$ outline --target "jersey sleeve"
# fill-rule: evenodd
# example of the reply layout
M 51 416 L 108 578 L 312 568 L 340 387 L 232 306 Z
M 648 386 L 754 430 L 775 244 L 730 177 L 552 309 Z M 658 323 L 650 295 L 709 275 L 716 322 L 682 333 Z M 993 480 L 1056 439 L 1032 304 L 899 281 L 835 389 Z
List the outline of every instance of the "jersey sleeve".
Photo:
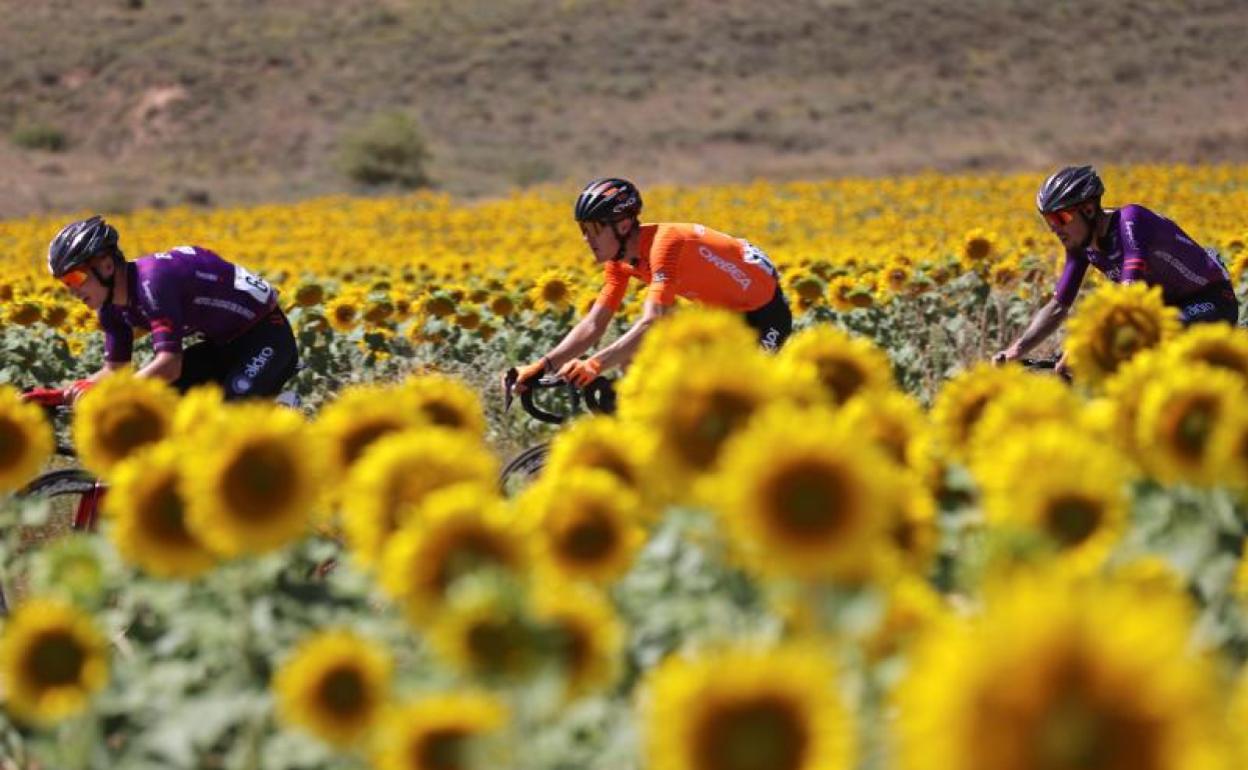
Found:
M 604 267 L 604 283 L 596 301 L 612 311 L 618 310 L 623 301 L 627 292 L 629 277 L 615 262 L 609 262 Z
M 676 302 L 679 261 L 685 240 L 678 238 L 660 238 L 655 240 L 650 253 L 651 279 L 647 299 L 658 305 L 669 306 Z
M 140 281 L 140 295 L 139 302 L 145 316 L 149 319 L 152 335 L 153 350 L 158 353 L 163 352 L 178 353 L 182 352 L 183 326 L 183 295 L 184 287 L 173 269 L 157 269 Z
M 1127 206 L 1121 210 L 1119 225 L 1120 240 L 1123 251 L 1123 269 L 1121 281 L 1125 283 L 1136 281 L 1147 281 L 1149 272 L 1145 239 L 1146 224 L 1139 215 L 1139 207 Z
M 106 306 L 99 311 L 98 318 L 101 327 L 104 333 L 105 360 L 112 363 L 127 363 L 132 359 L 134 335 L 133 330 L 121 315 L 110 307 Z
M 1068 251 L 1065 263 L 1054 292 L 1054 298 L 1061 306 L 1069 308 L 1077 296 L 1088 267 L 1088 260 L 1081 255 Z

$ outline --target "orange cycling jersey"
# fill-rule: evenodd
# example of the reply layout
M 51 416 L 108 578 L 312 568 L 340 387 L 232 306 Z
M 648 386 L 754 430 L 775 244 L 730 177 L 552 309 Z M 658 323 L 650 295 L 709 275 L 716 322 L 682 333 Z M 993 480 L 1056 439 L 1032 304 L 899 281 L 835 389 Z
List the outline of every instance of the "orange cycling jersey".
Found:
M 605 263 L 604 272 L 605 282 L 597 301 L 613 311 L 619 307 L 625 296 L 629 279 L 635 277 L 649 285 L 648 299 L 660 305 L 672 305 L 677 296 L 739 312 L 756 310 L 771 301 L 777 289 L 776 270 L 764 253 L 746 241 L 717 232 L 699 224 L 644 224 L 640 229 L 639 258 L 635 266 L 623 260 Z

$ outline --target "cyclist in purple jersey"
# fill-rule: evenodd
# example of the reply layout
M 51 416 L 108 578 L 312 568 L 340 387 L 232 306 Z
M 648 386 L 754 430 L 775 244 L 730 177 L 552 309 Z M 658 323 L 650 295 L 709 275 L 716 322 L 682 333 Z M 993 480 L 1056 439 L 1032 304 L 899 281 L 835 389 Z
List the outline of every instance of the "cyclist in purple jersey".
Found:
M 65 226 L 50 243 L 48 258 L 50 272 L 96 312 L 105 335 L 105 367 L 89 378 L 78 382 L 70 391 L 73 399 L 106 373 L 128 365 L 133 353 L 134 328 L 150 330 L 155 356 L 137 374 L 166 380 L 181 391 L 202 383 L 215 382 L 223 388 L 227 399 L 276 396 L 294 372 L 299 357 L 294 336 L 285 315 L 277 305 L 277 292 L 263 280 L 201 247 L 183 246 L 127 261 L 118 245 L 118 232 L 98 216 Z M 204 339 L 183 349 L 184 338 L 195 333 Z
M 1104 184 L 1092 166 L 1066 167 L 1051 175 L 1040 188 L 1036 200 L 1038 210 L 1066 250 L 1066 260 L 1051 300 L 1037 313 L 1019 339 L 993 357 L 997 363 L 1019 359 L 1060 327 L 1077 295 L 1089 265 L 1094 266 L 1114 282 L 1126 284 L 1139 281 L 1161 289 L 1164 302 L 1178 310 L 1183 324 L 1214 322 L 1238 323 L 1239 305 L 1226 268 L 1215 253 L 1203 248 L 1172 221 L 1134 203 L 1111 211 L 1101 208 Z

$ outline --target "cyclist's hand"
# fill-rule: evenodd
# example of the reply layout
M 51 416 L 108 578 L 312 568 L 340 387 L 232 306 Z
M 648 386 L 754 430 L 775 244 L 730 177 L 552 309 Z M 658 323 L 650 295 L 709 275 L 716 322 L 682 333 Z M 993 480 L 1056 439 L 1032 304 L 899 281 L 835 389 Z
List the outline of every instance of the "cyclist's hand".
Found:
M 1007 349 L 1000 351 L 993 356 L 992 363 L 997 366 L 1013 361 L 1017 360 L 1020 356 L 1017 351 L 1012 348 L 1007 348 Z
M 67 403 L 76 404 L 79 399 L 96 383 L 92 380 L 88 379 L 78 379 L 64 390 Z
M 588 385 L 598 377 L 602 368 L 601 362 L 594 358 L 590 358 L 585 360 L 575 359 L 568 362 L 559 370 L 558 375 L 566 381 L 576 387 L 582 388 Z
M 548 370 L 548 360 L 545 356 L 538 361 L 531 364 L 517 368 L 517 377 L 512 389 L 516 392 L 523 392 L 528 389 L 528 383 L 534 380 L 540 379 Z

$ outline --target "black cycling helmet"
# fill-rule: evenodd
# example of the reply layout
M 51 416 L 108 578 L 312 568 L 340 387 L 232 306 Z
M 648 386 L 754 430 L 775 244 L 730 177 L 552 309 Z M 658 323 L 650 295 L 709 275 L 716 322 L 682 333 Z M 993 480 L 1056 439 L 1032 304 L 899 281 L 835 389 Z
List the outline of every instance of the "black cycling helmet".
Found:
M 49 244 L 48 253 L 48 267 L 53 277 L 59 278 L 85 264 L 92 258 L 100 254 L 109 254 L 119 261 L 124 259 L 118 247 L 118 231 L 97 215 L 88 219 L 72 223 L 62 228 Z
M 608 177 L 594 180 L 587 184 L 577 198 L 574 209 L 575 219 L 579 222 L 612 222 L 637 216 L 642 208 L 642 198 L 636 186 L 628 180 Z
M 1098 198 L 1105 192 L 1104 184 L 1093 166 L 1066 167 L 1052 174 L 1042 185 L 1036 195 L 1036 206 L 1040 213 L 1050 213 L 1069 208 L 1085 201 Z

